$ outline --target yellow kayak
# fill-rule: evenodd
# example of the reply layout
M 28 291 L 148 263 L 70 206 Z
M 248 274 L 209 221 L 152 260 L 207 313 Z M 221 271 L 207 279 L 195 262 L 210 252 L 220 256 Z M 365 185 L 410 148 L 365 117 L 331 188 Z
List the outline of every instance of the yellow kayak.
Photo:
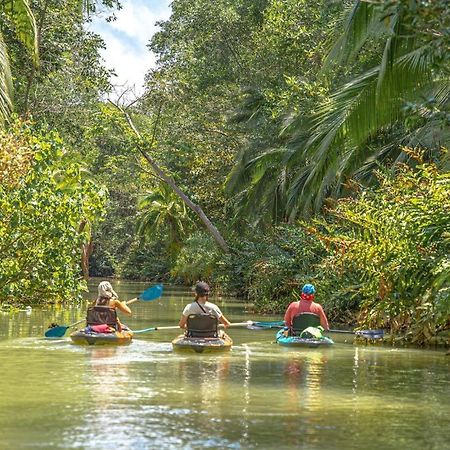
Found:
M 176 351 L 185 351 L 198 353 L 211 352 L 221 352 L 228 351 L 231 349 L 233 342 L 231 338 L 226 333 L 222 332 L 219 337 L 186 337 L 184 334 L 177 337 L 172 341 L 173 349 Z
M 70 338 L 71 338 L 74 344 L 83 345 L 127 345 L 131 343 L 133 337 L 133 333 L 129 330 L 124 330 L 120 332 L 108 333 L 99 333 L 87 332 L 84 330 L 78 330 L 70 334 Z

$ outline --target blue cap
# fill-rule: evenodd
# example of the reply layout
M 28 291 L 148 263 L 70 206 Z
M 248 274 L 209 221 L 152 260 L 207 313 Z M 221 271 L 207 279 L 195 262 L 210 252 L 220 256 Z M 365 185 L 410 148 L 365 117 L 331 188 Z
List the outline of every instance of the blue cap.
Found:
M 302 293 L 309 295 L 313 294 L 315 293 L 315 289 L 314 285 L 310 284 L 305 284 L 302 289 Z

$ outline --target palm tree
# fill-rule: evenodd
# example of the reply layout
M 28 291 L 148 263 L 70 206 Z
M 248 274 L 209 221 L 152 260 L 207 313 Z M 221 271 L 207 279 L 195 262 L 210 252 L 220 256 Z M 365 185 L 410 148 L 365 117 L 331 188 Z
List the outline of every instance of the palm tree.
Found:
M 307 215 L 322 208 L 326 197 L 342 195 L 348 178 L 368 179 L 380 161 L 408 161 L 408 156 L 400 150 L 402 146 L 419 146 L 429 149 L 429 155 L 435 155 L 450 142 L 450 128 L 447 120 L 450 97 L 450 73 L 445 51 L 448 47 L 448 16 L 444 0 L 438 0 L 434 3 L 404 0 L 377 2 L 362 0 L 355 0 L 348 14 L 342 30 L 333 39 L 334 44 L 325 62 L 324 73 L 335 66 L 348 67 L 359 57 L 364 46 L 372 46 L 374 65 L 342 85 L 309 117 L 294 115 L 288 118 L 280 134 L 282 144 L 277 148 L 249 148 L 243 154 L 230 177 L 229 185 L 244 213 L 265 216 L 264 202 L 254 202 L 255 195 L 268 198 L 271 191 L 273 200 L 276 192 L 283 192 L 284 204 L 277 203 L 277 214 L 271 218 L 293 220 L 299 215 Z
M 34 65 L 38 66 L 38 42 L 36 24 L 28 0 L 12 0 L 0 2 L 0 22 L 1 28 L 10 27 L 14 30 L 16 36 L 30 54 Z M 0 121 L 4 123 L 8 120 L 13 108 L 13 88 L 8 50 L 3 37 L 0 31 Z
M 140 235 L 151 238 L 161 231 L 166 230 L 168 234 L 167 246 L 171 257 L 175 257 L 181 247 L 186 230 L 186 226 L 190 221 L 185 205 L 171 188 L 171 187 L 162 181 L 157 187 L 142 197 L 139 201 L 138 206 L 142 213 L 137 226 L 137 230 Z
M 326 195 L 339 194 L 346 178 L 354 175 L 360 169 L 372 161 L 385 157 L 388 152 L 393 159 L 406 157 L 399 150 L 400 146 L 420 146 L 436 151 L 450 142 L 450 129 L 426 107 L 424 99 L 432 99 L 434 110 L 448 110 L 450 95 L 450 80 L 448 69 L 443 71 L 442 57 L 436 50 L 436 40 L 421 38 L 428 29 L 416 30 L 415 22 L 423 7 L 420 1 L 406 2 L 402 1 L 379 3 L 357 0 L 350 11 L 344 29 L 329 54 L 324 69 L 336 64 L 345 65 L 350 64 L 366 43 L 380 42 L 382 50 L 378 64 L 341 86 L 312 117 L 313 125 L 309 132 L 310 136 L 304 147 L 299 148 L 305 168 L 293 177 L 287 207 L 293 213 L 300 203 L 303 209 L 320 210 Z M 402 125 L 411 111 L 404 107 L 416 104 L 422 117 L 408 129 Z M 370 146 L 370 141 L 379 138 L 382 133 L 388 133 L 392 145 Z M 444 24 L 441 30 L 433 30 L 438 35 L 444 32 Z

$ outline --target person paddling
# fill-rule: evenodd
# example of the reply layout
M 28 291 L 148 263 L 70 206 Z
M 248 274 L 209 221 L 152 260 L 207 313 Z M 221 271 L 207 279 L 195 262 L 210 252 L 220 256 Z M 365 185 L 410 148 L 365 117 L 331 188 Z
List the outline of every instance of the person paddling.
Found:
M 98 307 L 108 308 L 110 310 L 114 311 L 114 317 L 116 309 L 128 315 L 132 314 L 131 310 L 126 303 L 118 300 L 118 296 L 108 281 L 101 281 L 98 286 L 98 296 L 92 308 L 89 308 L 87 318 L 87 324 L 95 331 L 103 332 L 108 331 L 116 331 L 116 330 L 106 330 L 105 325 L 111 325 L 109 324 L 99 324 L 98 322 L 108 317 L 108 315 L 101 314 Z M 121 323 L 118 317 L 116 320 L 116 326 L 117 331 L 121 331 L 125 326 L 121 324 Z M 91 324 L 95 322 L 95 325 Z M 107 327 L 111 329 L 111 326 Z
M 325 313 L 321 305 L 314 302 L 315 287 L 311 284 L 305 284 L 302 289 L 301 297 L 301 301 L 292 302 L 288 307 L 285 314 L 284 320 L 287 327 L 292 328 L 293 321 L 294 317 L 300 314 L 305 313 L 311 313 L 319 316 L 320 320 L 320 324 L 324 330 L 329 331 L 329 326 L 328 321 Z
M 226 317 L 225 317 L 218 306 L 208 301 L 210 290 L 210 286 L 205 282 L 201 281 L 196 283 L 195 288 L 195 300 L 184 308 L 179 324 L 180 328 L 186 328 L 188 317 L 191 315 L 210 315 L 215 316 L 226 328 L 231 324 Z

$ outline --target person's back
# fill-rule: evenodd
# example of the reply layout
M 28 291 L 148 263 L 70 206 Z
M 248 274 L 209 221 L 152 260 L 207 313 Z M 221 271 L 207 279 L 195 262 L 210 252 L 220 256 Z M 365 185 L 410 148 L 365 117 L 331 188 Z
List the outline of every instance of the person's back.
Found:
M 284 320 L 287 327 L 291 328 L 293 319 L 295 316 L 304 313 L 309 313 L 316 314 L 320 319 L 320 324 L 325 330 L 329 330 L 329 326 L 327 318 L 325 313 L 321 305 L 313 301 L 314 299 L 315 290 L 314 286 L 310 284 L 305 284 L 302 289 L 301 299 L 300 301 L 292 302 L 288 307 L 285 314 Z
M 218 318 L 222 315 L 220 308 L 215 304 L 208 301 L 202 303 L 196 300 L 185 307 L 183 311 L 183 315 L 187 316 L 191 314 L 197 314 L 195 315 L 203 314 L 212 315 Z
M 184 308 L 179 324 L 180 328 L 186 328 L 187 320 L 190 315 L 211 315 L 217 318 L 223 325 L 228 326 L 230 323 L 222 313 L 219 307 L 213 303 L 207 301 L 210 291 L 209 285 L 204 282 L 197 282 L 195 288 L 195 300 Z
M 119 301 L 116 293 L 113 289 L 111 284 L 106 281 L 101 281 L 98 286 L 98 296 L 92 308 L 91 307 L 87 317 L 87 325 L 93 325 L 88 322 L 94 318 L 99 320 L 100 317 L 104 317 L 105 324 L 112 328 L 111 322 L 111 318 L 115 317 L 116 324 L 115 328 L 120 332 L 122 329 L 122 325 L 116 314 L 116 310 L 119 310 L 124 313 L 131 315 L 131 311 L 125 302 Z M 112 310 L 110 312 L 106 311 L 102 313 L 101 308 Z M 94 326 L 99 326 L 97 322 Z

